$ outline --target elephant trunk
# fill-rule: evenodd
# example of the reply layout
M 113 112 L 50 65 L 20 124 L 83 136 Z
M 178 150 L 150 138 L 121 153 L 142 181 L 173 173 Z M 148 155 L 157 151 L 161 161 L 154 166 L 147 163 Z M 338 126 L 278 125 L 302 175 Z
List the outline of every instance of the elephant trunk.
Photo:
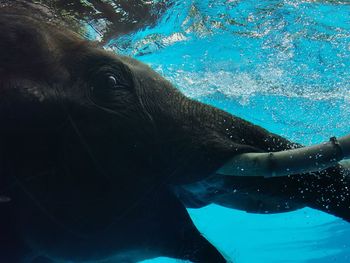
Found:
M 329 142 L 324 143 L 308 147 L 305 147 L 276 152 L 262 153 L 246 153 L 238 155 L 234 157 L 224 165 L 218 169 L 217 173 L 226 175 L 245 176 L 262 176 L 266 177 L 283 176 L 287 176 L 292 174 L 307 173 L 320 171 L 335 165 L 342 160 L 350 157 L 350 135 L 348 135 L 337 139 L 333 136 Z

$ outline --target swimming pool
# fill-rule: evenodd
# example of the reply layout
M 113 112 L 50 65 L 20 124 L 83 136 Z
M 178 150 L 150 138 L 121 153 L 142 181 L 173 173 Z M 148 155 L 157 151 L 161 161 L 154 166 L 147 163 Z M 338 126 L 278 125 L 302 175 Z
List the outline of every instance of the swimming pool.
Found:
M 251 0 L 195 0 L 181 1 L 172 1 L 167 11 L 156 25 L 111 41 L 105 46 L 119 53 L 130 55 L 148 64 L 167 78 L 188 96 L 216 106 L 246 119 L 293 140 L 307 145 L 327 140 L 332 135 L 340 136 L 350 133 L 350 5 L 349 1 Z M 312 209 L 304 209 L 289 213 L 270 215 L 256 215 L 214 206 L 189 211 L 192 218 L 200 230 L 213 244 L 237 263 L 277 263 L 350 262 L 350 224 L 332 216 Z M 146 262 L 175 262 L 169 259 L 155 259 Z

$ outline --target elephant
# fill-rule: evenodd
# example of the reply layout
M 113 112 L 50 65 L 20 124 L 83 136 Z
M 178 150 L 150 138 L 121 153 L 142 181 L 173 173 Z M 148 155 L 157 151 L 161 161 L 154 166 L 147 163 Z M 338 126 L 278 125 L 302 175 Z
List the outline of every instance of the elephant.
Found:
M 162 256 L 199 262 L 227 262 L 227 258 L 198 232 L 185 208 L 198 208 L 211 204 L 242 210 L 252 213 L 278 213 L 308 207 L 321 210 L 350 222 L 350 169 L 338 162 L 350 156 L 350 135 L 318 145 L 307 147 L 290 141 L 261 127 L 214 107 L 186 97 L 168 81 L 148 66 L 132 58 L 106 51 L 97 44 L 83 39 L 75 33 L 29 14 L 0 9 L 0 212 L 0 262 L 14 263 L 31 262 L 93 261 L 104 262 L 132 262 Z

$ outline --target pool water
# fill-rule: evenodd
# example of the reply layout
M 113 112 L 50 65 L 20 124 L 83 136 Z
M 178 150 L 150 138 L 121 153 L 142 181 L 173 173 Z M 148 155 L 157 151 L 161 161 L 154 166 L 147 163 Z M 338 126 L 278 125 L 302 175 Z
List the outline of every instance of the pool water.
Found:
M 106 44 L 106 48 L 134 57 L 148 64 L 168 79 L 187 95 L 202 102 L 209 103 L 264 127 L 287 138 L 307 145 L 327 140 L 332 136 L 340 136 L 350 133 L 350 1 L 284 0 L 178 0 L 171 2 L 168 9 L 157 24 L 113 40 Z M 212 205 L 198 210 L 189 210 L 190 215 L 201 232 L 222 252 L 237 263 L 327 263 L 331 262 L 350 263 L 350 224 L 335 217 L 309 208 L 287 213 L 270 215 L 256 215 Z M 177 262 L 172 259 L 160 258 L 144 261 L 149 263 L 162 262 Z

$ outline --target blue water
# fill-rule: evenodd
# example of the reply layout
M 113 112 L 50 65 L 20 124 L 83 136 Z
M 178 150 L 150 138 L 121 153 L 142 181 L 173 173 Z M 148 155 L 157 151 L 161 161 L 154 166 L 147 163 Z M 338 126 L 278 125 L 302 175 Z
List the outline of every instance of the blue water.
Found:
M 111 41 L 105 46 L 119 53 L 130 55 L 148 64 L 167 78 L 188 96 L 216 106 L 246 119 L 293 140 L 307 145 L 327 140 L 330 136 L 350 133 L 350 1 L 284 0 L 203 0 L 173 1 L 168 11 L 156 25 Z M 268 215 L 256 215 L 216 206 L 211 206 L 198 210 L 189 210 L 191 216 L 201 232 L 222 252 L 237 263 L 327 263 L 331 262 L 350 263 L 350 224 L 332 216 L 312 209 L 306 209 L 282 214 Z M 146 261 L 150 263 L 176 261 L 164 258 Z

